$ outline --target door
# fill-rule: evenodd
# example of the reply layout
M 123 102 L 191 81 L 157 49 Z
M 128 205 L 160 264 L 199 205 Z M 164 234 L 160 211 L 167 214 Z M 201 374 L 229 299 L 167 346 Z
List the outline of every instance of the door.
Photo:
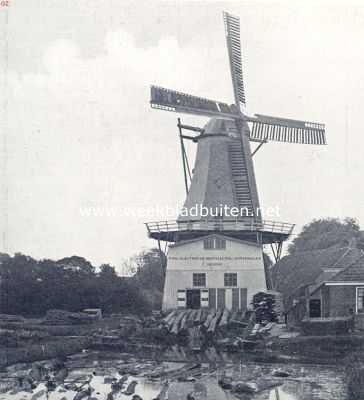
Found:
M 237 288 L 233 288 L 232 291 L 232 309 L 234 310 L 238 310 L 240 308 L 239 305 L 239 289 Z
M 201 294 L 200 289 L 191 289 L 186 291 L 186 302 L 187 308 L 195 309 L 199 309 L 201 306 Z
M 214 288 L 210 288 L 209 291 L 209 308 L 212 309 L 216 309 L 216 289 Z
M 225 296 L 225 300 L 226 302 L 225 307 L 230 310 L 232 309 L 232 289 L 226 289 Z
M 242 312 L 245 312 L 247 309 L 247 288 L 240 288 L 240 308 Z
M 226 307 L 225 296 L 225 289 L 221 288 L 218 288 L 217 291 L 217 308 L 220 309 L 224 309 Z
M 321 316 L 321 300 L 319 299 L 311 299 L 309 302 L 309 317 L 312 318 L 320 318 Z

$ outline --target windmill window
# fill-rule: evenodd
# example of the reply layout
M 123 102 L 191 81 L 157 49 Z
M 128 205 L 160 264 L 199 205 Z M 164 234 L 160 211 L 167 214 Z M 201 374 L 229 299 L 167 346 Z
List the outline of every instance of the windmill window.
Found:
M 193 273 L 193 286 L 196 287 L 205 287 L 206 285 L 206 274 L 204 273 Z
M 356 309 L 357 313 L 364 313 L 364 287 L 357 287 L 356 292 Z
M 227 287 L 236 287 L 237 285 L 237 273 L 225 273 L 224 276 L 224 286 Z
M 226 240 L 221 238 L 215 237 L 210 237 L 205 239 L 204 240 L 204 249 L 212 250 L 213 249 L 226 249 Z

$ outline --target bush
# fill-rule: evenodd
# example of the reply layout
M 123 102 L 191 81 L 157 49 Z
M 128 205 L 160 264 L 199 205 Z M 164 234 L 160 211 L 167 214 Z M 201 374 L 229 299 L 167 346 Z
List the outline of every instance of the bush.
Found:
M 348 398 L 351 400 L 364 400 L 364 365 L 360 358 L 362 359 L 362 356 L 356 355 L 349 357 L 346 361 L 346 370 L 345 368 L 346 376 L 346 381 L 348 389 Z

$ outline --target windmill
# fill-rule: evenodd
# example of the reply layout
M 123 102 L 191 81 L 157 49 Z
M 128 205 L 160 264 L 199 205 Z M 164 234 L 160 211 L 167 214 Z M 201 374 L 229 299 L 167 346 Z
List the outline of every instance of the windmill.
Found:
M 182 124 L 179 117 L 177 126 L 179 130 L 186 192 L 185 210 L 191 210 L 200 204 L 209 209 L 220 209 L 220 213 L 205 215 L 201 207 L 194 213 L 180 214 L 177 221 L 159 221 L 146 224 L 149 236 L 157 240 L 171 243 L 168 255 L 164 299 L 164 307 L 183 306 L 195 308 L 206 306 L 240 308 L 245 307 L 254 290 L 270 288 L 268 275 L 261 260 L 252 266 L 240 265 L 236 259 L 247 259 L 246 254 L 252 253 L 251 245 L 257 246 L 262 256 L 262 245 L 270 245 L 276 260 L 280 257 L 283 243 L 292 232 L 294 225 L 275 221 L 264 221 L 261 214 L 252 156 L 268 141 L 318 145 L 326 145 L 325 128 L 323 124 L 257 114 L 249 117 L 245 112 L 246 101 L 241 58 L 240 29 L 240 19 L 224 11 L 223 16 L 235 103 L 231 105 L 224 102 L 207 99 L 156 86 L 151 87 L 151 108 L 212 118 L 203 128 Z M 191 140 L 198 144 L 193 175 L 190 168 L 183 140 Z M 208 265 L 206 252 L 212 248 L 218 250 L 223 260 L 235 260 Z M 221 212 L 234 207 L 245 212 L 232 215 Z M 192 278 L 183 282 L 186 271 L 192 271 Z M 258 144 L 255 150 L 251 152 L 250 141 Z M 186 261 L 191 254 L 191 262 L 181 262 L 184 254 Z M 210 283 L 206 283 L 206 274 L 209 270 Z M 221 284 L 222 274 L 227 279 Z M 187 135 L 185 129 L 193 133 Z M 249 269 L 255 273 L 248 274 Z

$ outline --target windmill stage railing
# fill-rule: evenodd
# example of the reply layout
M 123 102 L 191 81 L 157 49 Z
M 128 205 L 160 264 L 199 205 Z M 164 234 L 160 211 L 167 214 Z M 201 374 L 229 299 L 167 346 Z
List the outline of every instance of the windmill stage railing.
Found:
M 172 220 L 152 222 L 145 223 L 150 237 L 155 233 L 168 233 L 202 231 L 237 231 L 260 232 L 275 233 L 289 236 L 292 232 L 295 225 L 289 223 L 266 220 L 262 222 L 249 221 L 236 219 L 236 220 L 213 221 L 209 220 L 189 221 L 178 221 Z

